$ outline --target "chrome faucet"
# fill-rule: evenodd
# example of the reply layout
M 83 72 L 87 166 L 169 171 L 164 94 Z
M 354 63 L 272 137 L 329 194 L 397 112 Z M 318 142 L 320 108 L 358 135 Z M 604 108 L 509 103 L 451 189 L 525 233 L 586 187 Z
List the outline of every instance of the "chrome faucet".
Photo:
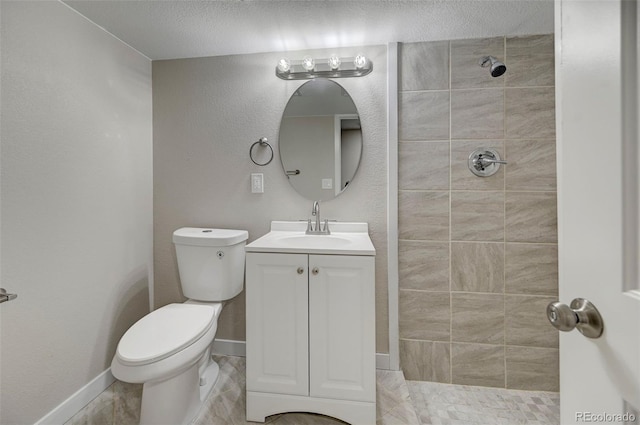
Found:
M 330 233 L 329 227 L 327 218 L 326 220 L 325 218 L 324 227 L 325 228 L 321 228 L 320 210 L 319 201 L 314 201 L 312 210 L 312 214 L 315 218 L 315 229 L 312 225 L 311 219 L 308 219 L 308 224 L 307 229 L 305 233 L 309 235 L 329 235 Z
M 313 207 L 312 210 L 312 214 L 315 218 L 315 230 L 316 232 L 320 230 L 320 208 L 319 201 L 314 201 Z

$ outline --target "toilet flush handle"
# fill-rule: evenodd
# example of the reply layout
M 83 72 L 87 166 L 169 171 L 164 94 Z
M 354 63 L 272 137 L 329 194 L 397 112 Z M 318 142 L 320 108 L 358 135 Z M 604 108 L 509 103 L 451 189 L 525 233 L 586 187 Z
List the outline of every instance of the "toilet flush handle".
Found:
M 13 300 L 13 299 L 17 298 L 17 294 L 13 294 L 7 293 L 7 292 L 4 288 L 0 288 L 0 303 L 1 303 Z

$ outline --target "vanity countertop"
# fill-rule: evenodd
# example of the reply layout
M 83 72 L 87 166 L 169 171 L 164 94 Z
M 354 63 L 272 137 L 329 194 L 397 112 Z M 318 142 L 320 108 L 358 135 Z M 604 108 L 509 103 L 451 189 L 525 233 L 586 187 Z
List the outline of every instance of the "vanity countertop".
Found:
M 368 224 L 352 222 L 329 222 L 331 235 L 306 235 L 307 221 L 272 221 L 270 232 L 252 242 L 245 247 L 246 252 L 283 253 L 296 253 L 342 255 L 375 256 L 375 249 L 368 234 Z

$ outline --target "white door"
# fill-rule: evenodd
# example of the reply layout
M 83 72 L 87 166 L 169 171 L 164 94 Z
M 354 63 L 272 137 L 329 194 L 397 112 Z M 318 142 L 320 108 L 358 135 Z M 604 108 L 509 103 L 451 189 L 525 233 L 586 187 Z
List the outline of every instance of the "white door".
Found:
M 607 0 L 592 1 L 556 0 L 556 83 L 558 158 L 558 188 L 560 301 L 567 304 L 575 298 L 587 298 L 601 312 L 605 330 L 599 339 L 588 339 L 577 331 L 562 332 L 560 338 L 561 424 L 592 422 L 624 423 L 626 413 L 637 415 L 640 406 L 640 297 L 638 272 L 639 268 L 638 167 L 638 50 L 637 13 L 635 1 Z
M 248 253 L 246 259 L 246 322 L 247 390 L 252 391 L 309 396 L 308 358 L 308 274 L 307 270 L 308 258 L 307 254 L 286 254 Z
M 310 396 L 316 397 L 358 401 L 375 402 L 375 331 L 372 325 L 375 321 L 375 295 L 374 256 L 363 256 L 309 255 L 310 276 L 309 281 L 309 352 Z

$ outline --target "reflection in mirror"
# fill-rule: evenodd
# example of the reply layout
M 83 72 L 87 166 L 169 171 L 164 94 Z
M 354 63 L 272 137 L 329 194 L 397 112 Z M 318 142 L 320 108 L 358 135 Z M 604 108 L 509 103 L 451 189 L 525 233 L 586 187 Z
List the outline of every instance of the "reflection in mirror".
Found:
M 346 189 L 354 178 L 360 162 L 362 151 L 362 132 L 358 112 L 353 101 L 345 89 L 333 81 L 324 79 L 316 79 L 307 82 L 298 88 L 287 104 L 281 122 L 279 138 L 279 148 L 282 164 L 289 181 L 296 191 L 307 199 L 324 201 L 332 199 Z

